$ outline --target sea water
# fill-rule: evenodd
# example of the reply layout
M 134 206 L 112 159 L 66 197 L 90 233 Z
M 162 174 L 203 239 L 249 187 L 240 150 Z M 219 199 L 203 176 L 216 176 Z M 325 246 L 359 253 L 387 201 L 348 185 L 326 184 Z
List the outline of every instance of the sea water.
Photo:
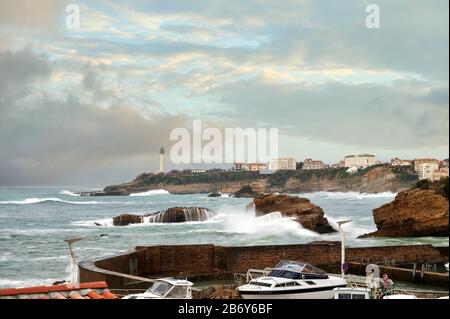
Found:
M 321 240 L 340 240 L 337 233 L 320 235 L 303 228 L 296 222 L 277 213 L 256 218 L 252 212 L 245 209 L 252 199 L 232 198 L 225 195 L 218 198 L 208 198 L 207 194 L 173 195 L 163 190 L 153 191 L 125 197 L 80 197 L 75 194 L 86 189 L 40 188 L 42 189 L 0 189 L 0 287 L 14 287 L 49 284 L 70 278 L 68 246 L 64 239 L 78 237 L 85 237 L 82 241 L 74 244 L 74 252 L 78 260 L 87 260 L 108 256 L 133 249 L 136 245 L 182 244 L 212 244 L 230 246 L 242 246 L 276 244 L 300 244 Z M 308 194 L 296 194 L 310 199 L 313 203 L 322 207 L 331 223 L 341 220 L 353 220 L 343 227 L 347 234 L 347 244 L 351 247 L 411 244 L 428 244 L 448 246 L 448 237 L 434 238 L 356 239 L 360 235 L 376 230 L 372 215 L 372 210 L 394 199 L 395 193 L 370 194 L 317 192 Z M 163 224 L 147 223 L 122 227 L 113 227 L 112 217 L 125 213 L 144 214 L 158 211 L 171 207 L 207 207 L 216 212 L 215 216 L 203 222 L 192 222 L 177 224 Z

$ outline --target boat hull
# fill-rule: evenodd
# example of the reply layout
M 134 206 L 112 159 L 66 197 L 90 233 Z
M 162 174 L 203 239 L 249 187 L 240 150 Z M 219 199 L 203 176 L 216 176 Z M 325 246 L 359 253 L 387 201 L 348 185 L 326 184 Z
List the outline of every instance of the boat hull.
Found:
M 334 299 L 334 288 L 340 288 L 346 286 L 332 286 L 330 287 L 325 287 L 317 289 L 300 289 L 293 291 L 277 291 L 275 290 L 271 291 L 267 291 L 259 290 L 261 291 L 253 290 L 237 290 L 242 298 L 243 299 Z

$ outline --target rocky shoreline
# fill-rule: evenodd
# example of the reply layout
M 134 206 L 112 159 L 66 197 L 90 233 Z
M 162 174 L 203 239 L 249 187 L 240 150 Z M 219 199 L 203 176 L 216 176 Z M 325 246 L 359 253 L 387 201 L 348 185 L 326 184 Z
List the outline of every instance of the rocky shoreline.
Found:
M 123 184 L 108 186 L 101 192 L 82 192 L 81 196 L 128 196 L 134 193 L 139 193 L 153 190 L 164 189 L 173 194 L 216 193 L 236 193 L 244 187 L 250 186 L 254 192 L 261 194 L 268 193 L 305 193 L 322 191 L 335 192 L 352 192 L 368 193 L 397 192 L 408 189 L 417 182 L 417 177 L 410 172 L 400 171 L 387 166 L 375 166 L 354 174 L 349 174 L 343 169 L 330 169 L 311 171 L 282 171 L 267 175 L 262 175 L 257 172 L 214 171 L 199 175 L 180 172 L 163 174 L 141 174 L 131 181 Z

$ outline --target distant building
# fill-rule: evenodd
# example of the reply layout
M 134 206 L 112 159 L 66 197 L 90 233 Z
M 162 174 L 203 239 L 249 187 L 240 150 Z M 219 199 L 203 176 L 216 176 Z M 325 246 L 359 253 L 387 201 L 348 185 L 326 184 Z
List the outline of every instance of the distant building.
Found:
M 375 165 L 378 163 L 375 154 L 371 154 L 365 153 L 363 154 L 359 154 L 349 155 L 344 158 L 344 167 L 349 168 L 355 167 L 362 168 L 363 168 Z
M 233 166 L 232 170 L 239 171 L 259 171 L 267 168 L 267 164 L 261 163 L 234 163 Z
M 413 161 L 409 160 L 403 160 L 399 158 L 395 158 L 390 160 L 390 166 L 399 167 L 407 167 L 412 165 Z
M 269 162 L 268 167 L 269 171 L 278 170 L 296 170 L 296 159 L 292 157 L 286 157 L 282 158 L 279 158 L 273 159 Z
M 308 170 L 316 170 L 325 169 L 326 167 L 326 166 L 324 162 L 319 160 L 305 159 L 303 163 L 303 168 L 301 169 Z
M 444 167 L 434 171 L 433 172 L 431 175 L 431 181 L 438 181 L 442 179 L 448 178 L 449 176 L 449 169 L 448 167 Z
M 415 159 L 414 162 L 414 171 L 419 174 L 422 169 L 421 170 L 421 165 L 426 164 L 436 164 L 438 167 L 439 169 L 439 160 L 430 158 L 424 158 L 420 159 Z
M 427 163 L 420 164 L 418 170 L 419 170 L 418 173 L 419 179 L 422 180 L 426 179 L 431 180 L 433 179 L 433 174 L 435 171 L 439 171 L 439 165 L 438 163 L 426 162 Z
M 345 164 L 344 160 L 342 160 L 337 163 L 332 165 L 331 167 L 334 168 L 345 168 Z
M 449 168 L 449 159 L 446 159 L 440 162 L 440 167 L 443 168 Z
M 160 162 L 159 173 L 165 173 L 165 149 L 162 147 L 160 150 Z
M 207 171 L 204 169 L 191 169 L 190 172 L 192 174 L 205 174 Z

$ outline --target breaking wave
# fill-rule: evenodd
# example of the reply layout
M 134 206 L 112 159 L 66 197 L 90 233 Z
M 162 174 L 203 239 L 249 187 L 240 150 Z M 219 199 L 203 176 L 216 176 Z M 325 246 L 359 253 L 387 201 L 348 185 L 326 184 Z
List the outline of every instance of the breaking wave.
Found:
M 301 194 L 299 196 L 310 197 L 317 197 L 334 199 L 351 200 L 358 200 L 374 198 L 395 198 L 397 194 L 392 192 L 374 193 L 370 193 L 348 192 L 315 192 L 317 193 Z
M 61 190 L 63 191 L 59 192 L 60 195 L 64 195 L 76 197 L 82 196 L 79 194 L 77 194 L 67 190 Z
M 135 193 L 128 195 L 132 197 L 150 196 L 159 195 L 170 194 L 169 192 L 163 189 L 158 189 L 160 190 L 152 190 L 145 192 L 139 193 Z
M 107 204 L 107 203 L 95 201 L 81 201 L 77 202 L 71 201 L 66 201 L 59 198 L 28 198 L 24 200 L 14 201 L 0 201 L 0 205 L 26 205 L 43 203 L 50 202 L 69 204 L 78 205 L 86 205 L 103 204 Z
M 250 210 L 243 212 L 238 212 L 224 215 L 225 217 L 225 232 L 263 236 L 269 236 L 292 235 L 300 237 L 315 237 L 319 235 L 314 232 L 306 229 L 296 221 L 290 218 L 282 216 L 281 212 L 275 212 L 259 217 L 255 217 L 254 211 Z

